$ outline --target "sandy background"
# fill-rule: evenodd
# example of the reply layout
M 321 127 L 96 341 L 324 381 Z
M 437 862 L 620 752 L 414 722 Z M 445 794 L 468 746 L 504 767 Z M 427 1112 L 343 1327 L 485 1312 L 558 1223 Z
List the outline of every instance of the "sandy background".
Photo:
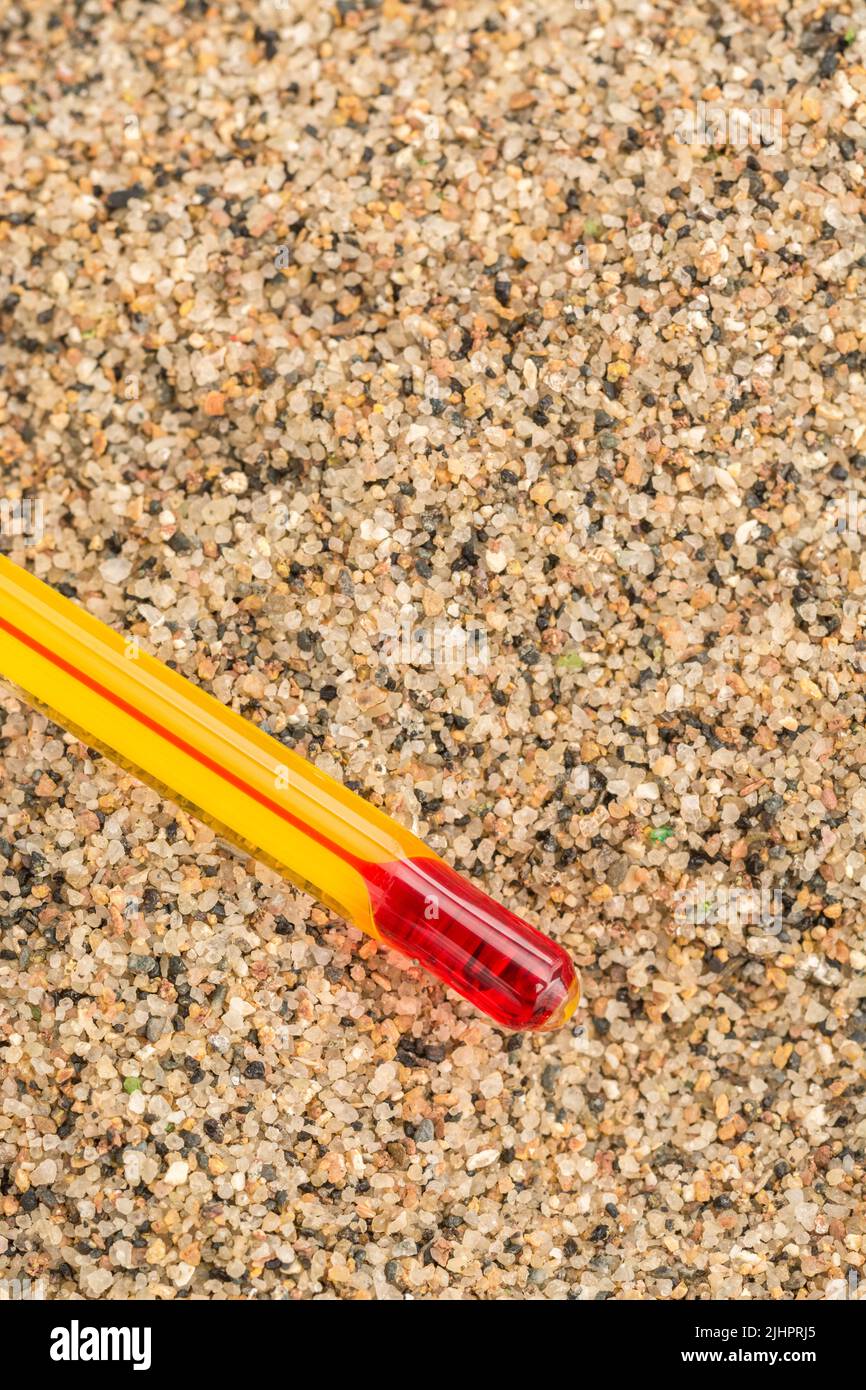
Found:
M 4 498 L 42 504 L 42 537 L 18 534 L 8 512 L 4 551 L 370 797 L 568 947 L 584 971 L 585 1009 L 558 1035 L 511 1037 L 253 864 L 0 687 L 0 1277 L 41 1279 L 50 1298 L 856 1298 L 863 1270 L 866 1004 L 863 685 L 866 572 L 858 529 L 866 461 L 863 318 L 866 104 L 862 5 L 521 3 L 103 4 L 6 6 L 0 79 L 0 441 Z M 768 146 L 677 143 L 676 122 L 700 101 L 779 114 L 781 135 Z M 475 669 L 442 660 L 443 631 L 478 627 L 487 642 Z M 387 642 L 405 617 L 432 637 L 410 665 Z

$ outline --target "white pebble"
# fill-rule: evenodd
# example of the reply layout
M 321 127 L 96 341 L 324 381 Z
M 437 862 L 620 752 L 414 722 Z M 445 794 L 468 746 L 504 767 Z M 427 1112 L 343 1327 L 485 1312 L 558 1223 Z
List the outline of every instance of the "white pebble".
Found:
M 81 1279 L 81 1283 L 86 1293 L 97 1296 L 103 1293 L 110 1287 L 114 1280 L 114 1276 L 110 1270 L 94 1267 L 85 1272 Z
M 101 576 L 109 583 L 116 584 L 122 583 L 130 574 L 132 567 L 131 562 L 123 556 L 118 555 L 103 562 L 99 567 Z
M 33 1187 L 53 1184 L 57 1176 L 57 1163 L 53 1160 L 45 1159 L 34 1169 L 30 1175 L 30 1182 Z
M 491 1148 L 482 1150 L 476 1153 L 469 1158 L 466 1165 L 466 1170 L 471 1173 L 479 1169 L 489 1166 L 496 1161 L 499 1155 L 499 1150 Z
M 187 1162 L 183 1160 L 176 1160 L 169 1167 L 164 1176 L 164 1181 L 171 1186 L 177 1186 L 186 1182 L 189 1174 L 189 1166 Z
M 638 785 L 635 789 L 635 796 L 640 799 L 654 800 L 657 799 L 659 794 L 658 787 L 655 783 L 645 782 Z

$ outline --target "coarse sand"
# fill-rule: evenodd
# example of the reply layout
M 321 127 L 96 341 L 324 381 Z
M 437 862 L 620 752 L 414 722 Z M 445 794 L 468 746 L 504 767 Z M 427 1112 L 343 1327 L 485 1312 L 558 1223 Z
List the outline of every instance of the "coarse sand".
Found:
M 41 1280 L 47 1298 L 818 1299 L 858 1295 L 865 1267 L 866 1060 L 864 620 L 866 471 L 866 8 L 781 1 L 343 0 L 335 4 L 29 3 L 8 4 L 0 21 L 0 456 L 4 552 L 414 828 L 438 851 L 566 946 L 582 969 L 586 1003 L 568 1028 L 544 1037 L 503 1035 L 460 1000 L 231 848 L 0 686 L 0 1278 Z

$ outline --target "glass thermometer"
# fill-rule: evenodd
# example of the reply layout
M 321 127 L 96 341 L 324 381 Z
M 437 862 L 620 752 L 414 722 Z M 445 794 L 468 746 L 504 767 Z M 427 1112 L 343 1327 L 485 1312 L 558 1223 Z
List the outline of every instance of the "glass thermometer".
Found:
M 401 825 L 185 678 L 15 564 L 0 555 L 0 671 L 55 720 L 218 830 L 221 834 L 375 938 L 416 960 L 500 1025 L 514 1030 L 551 1029 L 566 1022 L 581 996 L 577 974 L 565 950 L 468 881 Z

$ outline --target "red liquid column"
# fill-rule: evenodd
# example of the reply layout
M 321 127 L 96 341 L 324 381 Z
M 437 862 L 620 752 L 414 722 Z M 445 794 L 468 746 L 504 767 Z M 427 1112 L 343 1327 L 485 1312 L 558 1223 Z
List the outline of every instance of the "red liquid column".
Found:
M 376 924 L 386 942 L 419 962 L 504 1027 L 516 1030 L 535 1030 L 560 1026 L 574 1010 L 580 995 L 574 966 L 564 950 L 436 858 L 425 858 L 359 866 L 369 889 Z

